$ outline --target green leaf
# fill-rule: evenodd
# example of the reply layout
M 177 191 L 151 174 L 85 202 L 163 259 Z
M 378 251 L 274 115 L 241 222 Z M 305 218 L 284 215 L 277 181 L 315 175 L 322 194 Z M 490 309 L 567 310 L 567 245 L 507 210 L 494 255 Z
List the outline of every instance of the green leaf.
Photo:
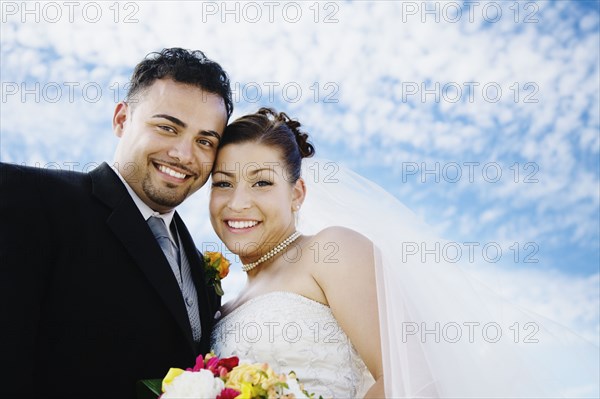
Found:
M 220 281 L 216 281 L 214 284 L 215 293 L 220 296 L 223 296 L 224 294 L 224 292 L 221 285 Z
M 146 380 L 142 380 L 137 382 L 136 390 L 137 394 L 137 399 L 157 399 L 162 393 L 162 379 L 148 379 Z

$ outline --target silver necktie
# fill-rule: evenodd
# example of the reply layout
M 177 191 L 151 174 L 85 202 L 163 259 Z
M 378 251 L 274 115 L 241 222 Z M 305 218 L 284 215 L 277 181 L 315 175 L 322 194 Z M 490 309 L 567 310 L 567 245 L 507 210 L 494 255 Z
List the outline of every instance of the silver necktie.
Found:
M 182 282 L 179 255 L 179 251 L 177 247 L 170 237 L 167 228 L 163 219 L 158 217 L 153 216 L 148 219 L 147 222 L 154 235 L 167 259 L 172 268 L 181 289 L 182 287 Z

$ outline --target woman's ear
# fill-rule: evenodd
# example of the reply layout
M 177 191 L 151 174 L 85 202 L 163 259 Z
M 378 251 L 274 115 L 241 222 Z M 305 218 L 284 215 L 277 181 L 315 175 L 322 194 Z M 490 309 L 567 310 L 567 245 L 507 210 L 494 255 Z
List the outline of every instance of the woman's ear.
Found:
M 300 208 L 305 199 L 306 193 L 306 186 L 304 181 L 301 176 L 296 182 L 293 187 L 292 198 L 292 211 L 297 212 Z

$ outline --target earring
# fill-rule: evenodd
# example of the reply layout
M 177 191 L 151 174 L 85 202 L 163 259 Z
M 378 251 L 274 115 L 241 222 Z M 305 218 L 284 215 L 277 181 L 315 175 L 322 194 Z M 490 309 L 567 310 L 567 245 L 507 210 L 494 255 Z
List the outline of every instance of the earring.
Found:
M 295 225 L 298 226 L 299 222 L 299 212 L 300 206 L 298 203 L 294 208 L 292 212 L 294 216 L 295 221 Z

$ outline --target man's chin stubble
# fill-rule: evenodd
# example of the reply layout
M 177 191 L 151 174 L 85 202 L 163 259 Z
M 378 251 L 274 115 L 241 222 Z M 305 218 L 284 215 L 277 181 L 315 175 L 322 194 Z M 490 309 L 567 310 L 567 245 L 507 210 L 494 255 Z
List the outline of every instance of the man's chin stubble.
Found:
M 156 204 L 165 207 L 170 208 L 174 208 L 182 203 L 189 195 L 191 187 L 188 187 L 184 192 L 180 193 L 168 192 L 168 189 L 175 188 L 177 187 L 174 185 L 167 185 L 167 190 L 158 189 L 146 178 L 142 185 L 143 190 L 147 197 Z

